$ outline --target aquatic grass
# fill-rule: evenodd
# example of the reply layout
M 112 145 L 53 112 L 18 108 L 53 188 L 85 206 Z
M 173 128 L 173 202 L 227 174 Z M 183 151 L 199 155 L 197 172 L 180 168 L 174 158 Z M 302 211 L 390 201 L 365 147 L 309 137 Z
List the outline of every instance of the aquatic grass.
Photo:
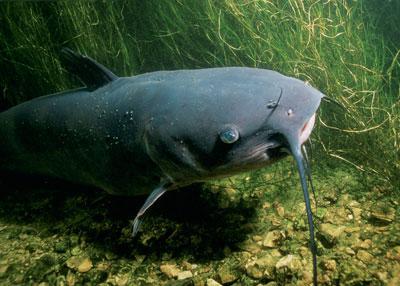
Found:
M 46 3 L 1 3 L 0 50 L 2 76 L 0 80 L 4 97 L 10 106 L 29 98 L 65 88 L 72 85 L 62 70 L 58 52 L 62 46 L 69 46 L 100 61 L 120 75 L 131 75 L 161 69 L 194 68 L 225 66 L 247 66 L 273 69 L 306 81 L 340 103 L 344 110 L 327 103 L 322 104 L 318 124 L 313 135 L 314 161 L 327 161 L 330 166 L 337 166 L 343 163 L 352 166 L 369 178 L 375 178 L 377 184 L 396 190 L 400 185 L 400 86 L 400 43 L 399 28 L 400 3 L 396 1 L 361 0 L 357 1 L 336 0 L 326 1 L 313 0 L 307 1 L 294 0 L 284 1 L 260 0 L 248 1 L 216 0 L 158 1 L 62 1 Z
M 243 65 L 266 68 L 271 68 L 305 80 L 342 104 L 346 109 L 340 110 L 326 104 L 321 107 L 320 125 L 316 129 L 315 140 L 320 147 L 315 154 L 319 157 L 329 156 L 337 165 L 339 160 L 381 180 L 380 184 L 398 186 L 399 162 L 399 87 L 398 83 L 399 65 L 399 44 L 386 37 L 382 32 L 381 18 L 387 15 L 386 30 L 391 31 L 397 29 L 398 17 L 392 17 L 400 12 L 400 4 L 385 2 L 380 4 L 380 13 L 376 16 L 371 6 L 378 2 L 320 1 L 210 1 L 192 3 L 188 5 L 178 2 L 163 2 L 153 24 L 155 33 L 162 45 L 177 56 L 178 67 L 199 67 L 198 62 L 213 66 Z M 193 42 L 193 27 L 201 27 L 206 38 L 199 36 Z M 166 30 L 162 35 L 156 32 Z

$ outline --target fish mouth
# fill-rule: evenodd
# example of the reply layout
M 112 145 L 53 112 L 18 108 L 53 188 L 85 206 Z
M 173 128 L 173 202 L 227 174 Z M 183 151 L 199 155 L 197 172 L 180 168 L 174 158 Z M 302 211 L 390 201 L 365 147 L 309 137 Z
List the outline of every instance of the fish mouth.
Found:
M 312 131 L 315 124 L 316 114 L 314 113 L 309 120 L 305 123 L 300 131 L 299 139 L 300 145 L 304 144 L 307 141 L 310 136 Z

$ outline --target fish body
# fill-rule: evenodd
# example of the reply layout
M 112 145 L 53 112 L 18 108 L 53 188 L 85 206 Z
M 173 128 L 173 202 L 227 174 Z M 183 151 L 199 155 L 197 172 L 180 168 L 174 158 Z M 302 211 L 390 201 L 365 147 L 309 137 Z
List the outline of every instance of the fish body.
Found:
M 279 108 L 284 108 L 286 94 L 300 88 L 311 89 L 302 82 L 284 76 L 274 71 L 258 69 L 232 67 L 224 68 L 154 72 L 132 77 L 119 78 L 92 91 L 85 88 L 39 97 L 16 106 L 0 114 L 0 168 L 52 176 L 98 187 L 114 194 L 135 195 L 149 193 L 164 178 L 169 178 L 178 186 L 206 180 L 216 177 L 229 176 L 246 170 L 263 167 L 283 157 L 285 153 L 279 153 L 263 158 L 251 157 L 250 150 L 273 137 L 275 131 L 285 129 L 285 118 L 278 120 L 271 116 L 268 127 L 263 125 L 273 109 L 267 107 L 281 97 Z M 239 130 L 241 143 L 239 148 L 219 141 L 219 133 L 229 126 L 234 126 Z M 308 113 L 289 124 L 302 125 L 315 111 L 318 106 L 313 106 Z M 287 105 L 287 109 L 295 110 L 295 106 Z

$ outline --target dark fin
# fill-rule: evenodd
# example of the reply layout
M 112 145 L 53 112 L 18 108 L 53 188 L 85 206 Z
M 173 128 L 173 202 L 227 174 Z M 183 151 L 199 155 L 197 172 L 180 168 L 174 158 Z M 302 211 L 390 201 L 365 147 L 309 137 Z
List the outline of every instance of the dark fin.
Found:
M 317 286 L 317 251 L 315 239 L 313 218 L 308 190 L 307 181 L 307 171 L 305 165 L 304 159 L 301 151 L 301 147 L 297 140 L 292 138 L 288 138 L 292 154 L 296 161 L 299 174 L 305 202 L 306 208 L 306 212 L 308 221 L 310 237 L 310 249 L 312 254 L 313 274 L 313 285 Z
M 75 52 L 68 48 L 64 47 L 62 50 L 62 58 L 64 62 L 66 70 L 71 73 L 78 77 L 90 90 L 94 90 L 107 84 L 118 78 L 118 77 L 105 67 L 95 61 L 91 58 L 87 56 L 81 55 Z
M 172 184 L 168 182 L 169 183 L 162 183 L 160 186 L 153 190 L 151 194 L 150 194 L 141 208 L 138 212 L 134 220 L 132 227 L 132 237 L 135 237 L 139 229 L 141 222 L 141 218 L 149 207 L 153 205 L 159 197 L 160 197 L 167 191 L 168 191 Z

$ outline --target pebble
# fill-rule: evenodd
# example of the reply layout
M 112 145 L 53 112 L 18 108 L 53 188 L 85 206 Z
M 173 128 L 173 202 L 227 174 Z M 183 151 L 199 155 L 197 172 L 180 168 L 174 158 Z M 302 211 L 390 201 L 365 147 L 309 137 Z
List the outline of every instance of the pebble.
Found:
M 97 269 L 101 271 L 105 271 L 109 269 L 111 265 L 109 264 L 111 263 L 106 262 L 102 261 L 104 262 L 99 262 L 96 266 Z
M 74 256 L 76 256 L 82 253 L 82 251 L 78 246 L 73 248 L 72 247 L 71 254 Z
M 278 216 L 283 217 L 284 217 L 285 213 L 285 211 L 284 207 L 279 205 L 279 206 L 276 207 L 276 211 L 278 215 Z
M 320 229 L 319 229 L 321 236 L 323 236 L 327 242 L 328 242 L 333 245 L 337 243 L 338 239 L 343 232 L 344 232 L 345 228 L 344 226 L 339 226 L 332 224 L 328 223 L 324 223 L 320 225 Z
M 383 208 L 378 206 L 373 210 L 371 211 L 370 216 L 370 220 L 374 221 L 381 224 L 387 224 L 392 223 L 395 219 L 396 211 L 395 209 L 390 207 L 388 208 Z
M 220 282 L 225 285 L 226 284 L 230 284 L 237 280 L 239 278 L 234 271 L 233 271 L 226 265 L 224 265 L 220 267 L 217 272 L 218 272 L 218 277 Z
M 280 241 L 284 238 L 284 236 L 280 231 L 276 230 L 268 232 L 262 242 L 262 245 L 267 248 L 274 248 L 278 246 Z
M 360 208 L 356 207 L 354 207 L 350 208 L 350 209 L 354 217 L 354 220 L 358 222 L 361 221 L 362 215 L 362 211 L 364 211 Z
M 354 256 L 356 254 L 354 250 L 352 248 L 348 247 L 347 246 L 344 250 L 345 253 L 349 255 Z
M 193 275 L 191 271 L 187 270 L 185 271 L 180 272 L 177 274 L 177 278 L 178 280 L 182 280 L 184 279 L 193 277 Z
M 289 254 L 289 255 L 283 257 L 276 263 L 275 267 L 277 270 L 282 269 L 287 269 L 294 273 L 301 269 L 302 267 L 301 261 L 300 260 L 297 256 Z
M 174 278 L 177 277 L 180 272 L 176 265 L 170 264 L 164 264 L 160 266 L 160 268 L 161 272 L 165 274 L 166 276 L 170 278 Z
M 322 260 L 321 267 L 325 270 L 335 272 L 337 268 L 337 264 L 335 260 L 331 259 L 323 261 Z
M 362 249 L 370 249 L 372 245 L 372 240 L 368 239 L 363 240 L 365 241 L 361 241 L 358 245 L 359 248 Z
M 368 252 L 364 250 L 359 250 L 357 253 L 356 257 L 361 261 L 367 264 L 372 261 L 374 257 Z
M 380 281 L 386 285 L 388 281 L 388 273 L 386 272 L 377 272 L 375 275 Z
M 93 267 L 92 261 L 88 257 L 84 257 L 72 256 L 66 261 L 67 267 L 77 270 L 77 271 L 82 273 L 87 272 Z
M 190 263 L 186 261 L 184 261 L 181 263 L 183 268 L 186 270 L 191 270 L 196 268 L 195 265 L 193 265 Z
M 129 281 L 129 274 L 125 274 L 121 275 L 119 274 L 115 276 L 115 282 L 117 286 L 123 286 L 127 285 L 127 284 Z
M 261 249 L 260 245 L 259 245 L 250 239 L 243 241 L 236 246 L 242 250 L 249 252 L 253 254 L 256 254 L 260 252 L 261 250 Z
M 68 286 L 70 286 L 75 285 L 76 281 L 76 277 L 74 273 L 72 273 L 69 269 L 68 272 L 66 276 L 66 282 Z
M 213 279 L 209 278 L 206 283 L 208 283 L 205 285 L 210 286 L 221 286 L 223 285 L 219 283 Z
M 85 258 L 78 266 L 77 268 L 78 272 L 85 273 L 83 272 L 88 272 L 93 266 L 92 262 L 89 258 Z
M 245 266 L 247 275 L 252 278 L 255 279 L 271 279 L 273 278 L 274 268 L 279 257 L 273 255 L 275 254 L 272 253 L 267 253 L 267 254 L 262 257 L 261 257 L 256 260 L 249 263 Z

